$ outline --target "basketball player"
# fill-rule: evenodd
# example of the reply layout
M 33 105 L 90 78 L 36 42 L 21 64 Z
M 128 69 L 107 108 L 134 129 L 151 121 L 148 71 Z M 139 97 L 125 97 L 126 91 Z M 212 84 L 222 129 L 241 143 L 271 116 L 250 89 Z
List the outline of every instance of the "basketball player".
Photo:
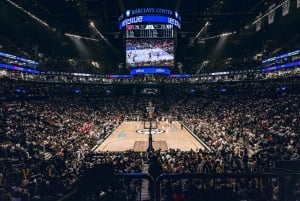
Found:
M 148 52 L 148 60 L 151 61 L 152 57 L 152 51 Z
M 127 54 L 128 59 L 130 59 L 132 55 L 132 51 L 128 51 L 130 52 Z
M 135 59 L 137 56 L 136 52 L 135 54 L 134 52 L 133 59 L 132 59 L 134 63 L 135 61 Z

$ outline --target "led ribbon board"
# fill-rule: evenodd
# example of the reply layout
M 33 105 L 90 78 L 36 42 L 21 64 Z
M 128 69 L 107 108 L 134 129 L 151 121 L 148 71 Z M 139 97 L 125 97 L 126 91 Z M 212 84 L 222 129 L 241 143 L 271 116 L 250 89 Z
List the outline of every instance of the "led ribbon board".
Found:
M 170 73 L 170 69 L 168 68 L 161 68 L 151 67 L 147 67 L 145 68 L 135 68 L 130 70 L 131 74 L 131 75 L 146 74 L 164 74 L 169 75 Z
M 17 66 L 6 64 L 0 63 L 0 68 L 2 68 L 12 70 L 24 72 L 28 73 L 39 74 L 40 72 L 40 71 L 27 68 L 25 68 Z
M 0 52 L 0 56 L 3 57 L 16 60 L 24 62 L 28 64 L 34 65 L 38 65 L 39 63 L 35 61 L 27 59 L 13 55 L 3 52 Z
M 267 59 L 263 60 L 262 62 L 263 64 L 266 63 L 281 59 L 296 55 L 300 54 L 300 50 L 296 50 L 296 51 L 291 52 L 277 56 Z
M 293 66 L 298 66 L 300 65 L 300 61 L 295 61 L 297 62 L 293 62 L 280 65 L 270 67 L 264 68 L 263 67 L 262 72 L 266 72 L 270 71 L 283 69 L 288 68 L 295 67 Z
M 168 76 L 170 77 L 168 78 L 189 78 L 192 76 L 188 74 L 172 74 Z

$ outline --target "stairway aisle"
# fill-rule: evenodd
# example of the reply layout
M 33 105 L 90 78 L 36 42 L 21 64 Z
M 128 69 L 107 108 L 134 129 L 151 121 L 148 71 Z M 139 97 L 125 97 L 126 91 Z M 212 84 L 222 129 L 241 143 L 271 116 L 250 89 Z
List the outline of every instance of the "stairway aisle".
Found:
M 151 200 L 151 196 L 149 190 L 149 181 L 145 179 L 143 179 L 141 185 L 141 196 L 138 196 L 136 201 L 149 201 Z M 148 173 L 148 164 L 144 164 L 142 172 L 144 173 Z

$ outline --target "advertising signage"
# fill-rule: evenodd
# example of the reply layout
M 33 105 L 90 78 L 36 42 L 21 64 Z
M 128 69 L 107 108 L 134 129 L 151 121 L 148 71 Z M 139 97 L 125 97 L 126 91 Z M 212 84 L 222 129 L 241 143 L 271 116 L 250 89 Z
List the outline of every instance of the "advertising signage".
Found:
M 131 24 L 144 23 L 156 23 L 171 24 L 175 26 L 179 29 L 181 28 L 181 26 L 180 21 L 179 21 L 176 19 L 170 17 L 164 16 L 148 15 L 144 15 L 146 16 L 136 16 L 128 18 L 127 18 L 123 20 L 119 23 L 119 29 L 121 29 L 126 26 Z
M 119 22 L 126 18 L 128 18 L 133 16 L 142 15 L 156 15 L 165 16 L 169 16 L 178 20 L 181 21 L 181 17 L 178 13 L 177 11 L 173 11 L 168 9 L 162 8 L 139 8 L 135 9 L 130 9 L 126 10 L 126 12 L 121 14 L 119 17 Z
M 181 26 L 181 18 L 177 11 L 173 11 L 168 9 L 160 8 L 139 8 L 137 9 L 132 9 L 126 10 L 126 12 L 122 14 L 121 15 L 118 20 L 119 22 L 119 29 L 121 29 L 126 26 L 131 24 L 144 23 L 156 23 L 171 24 L 179 28 L 180 30 Z

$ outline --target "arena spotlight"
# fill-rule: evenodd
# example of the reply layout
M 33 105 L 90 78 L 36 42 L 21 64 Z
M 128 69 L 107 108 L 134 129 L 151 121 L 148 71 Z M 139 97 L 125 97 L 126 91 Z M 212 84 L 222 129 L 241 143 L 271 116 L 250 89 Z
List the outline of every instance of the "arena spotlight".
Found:
M 97 28 L 93 22 L 90 22 L 90 26 L 100 37 L 102 39 L 107 42 L 107 40 Z
M 81 37 L 81 36 L 74 34 L 66 33 L 63 35 L 73 38 L 80 39 Z
M 111 95 L 112 91 L 109 89 L 108 89 L 104 92 L 106 92 L 106 95 Z
M 16 88 L 16 90 L 15 90 L 17 94 L 25 94 L 26 92 L 24 89 L 20 88 Z
M 7 2 L 16 8 L 20 10 L 27 15 L 37 22 L 44 26 L 45 27 L 53 31 L 56 31 L 56 29 L 51 27 L 44 21 L 33 14 L 16 3 L 11 0 L 6 0 Z
M 236 34 L 236 31 L 232 32 L 226 32 L 219 35 L 221 37 L 232 35 L 232 34 Z
M 227 92 L 227 88 L 222 88 L 221 91 L 223 93 Z
M 81 90 L 79 89 L 75 89 L 74 92 L 76 94 L 80 94 L 81 92 Z
M 16 89 L 16 93 L 21 93 L 22 89 L 18 88 Z
M 209 37 L 203 38 L 198 39 L 201 41 L 205 41 L 210 39 L 219 38 L 232 35 L 238 33 L 235 31 L 231 32 L 227 32 L 217 35 Z
M 100 40 L 93 38 L 87 37 L 74 34 L 69 33 L 65 33 L 64 35 L 70 38 L 76 39 L 80 40 L 78 39 L 82 39 L 94 41 L 98 42 Z
M 197 34 L 192 40 L 192 43 L 194 43 L 197 38 L 198 40 L 198 38 L 202 32 L 206 29 L 209 24 L 210 24 L 208 20 L 205 24 L 200 30 Z
M 95 26 L 94 22 L 91 21 L 90 24 L 90 26 L 94 28 Z
M 95 31 L 100 38 L 98 41 L 100 41 L 102 39 L 105 43 L 105 44 L 111 48 L 112 48 L 113 51 L 117 52 L 117 48 L 116 48 L 110 43 L 106 37 L 104 37 L 104 36 L 97 28 L 94 22 L 91 21 L 89 24 L 89 27 L 94 31 Z
M 286 86 L 281 86 L 281 91 L 285 91 L 286 90 Z
M 129 17 L 130 15 L 130 10 L 127 10 L 126 13 L 126 17 Z

